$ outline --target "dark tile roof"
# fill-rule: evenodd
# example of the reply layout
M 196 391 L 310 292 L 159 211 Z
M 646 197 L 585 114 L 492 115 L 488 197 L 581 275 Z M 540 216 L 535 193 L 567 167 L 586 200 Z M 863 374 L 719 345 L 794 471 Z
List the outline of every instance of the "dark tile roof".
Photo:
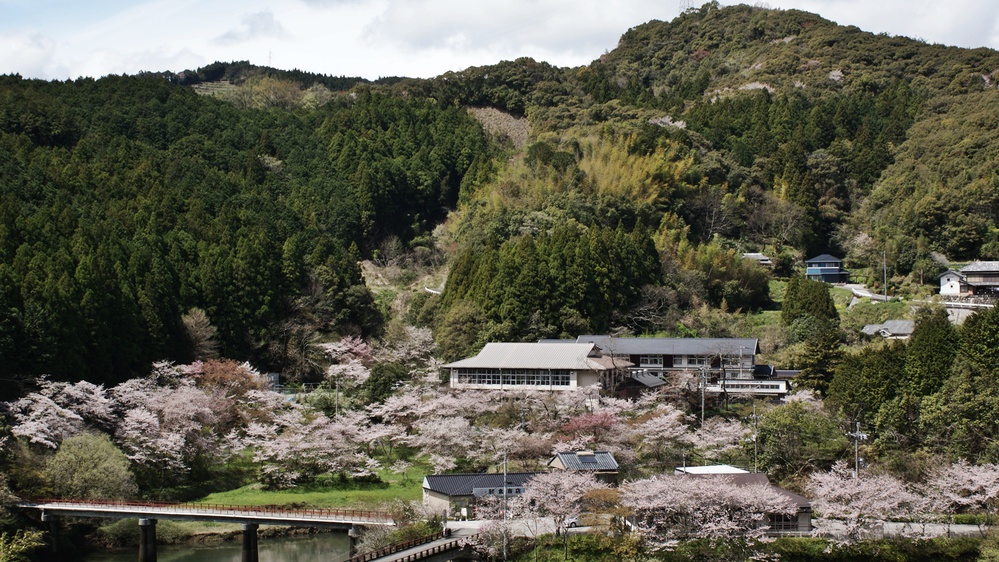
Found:
M 667 384 L 668 383 L 657 376 L 643 373 L 636 373 L 631 376 L 632 379 L 646 387 L 653 388 Z
M 740 354 L 740 350 L 748 356 L 759 353 L 758 339 L 754 338 L 618 338 L 605 335 L 580 335 L 576 341 L 580 343 L 595 343 L 603 353 L 611 355 L 714 355 L 718 354 L 736 356 Z
M 833 256 L 829 254 L 822 254 L 822 255 L 814 257 L 810 259 L 805 262 L 807 264 L 817 262 L 835 262 L 842 263 L 842 260 Z
M 477 474 L 451 474 L 429 475 L 425 476 L 423 486 L 426 489 L 451 496 L 473 496 L 473 489 L 480 488 L 503 488 L 503 473 L 479 473 Z M 533 472 L 506 473 L 506 482 L 508 486 L 522 487 L 532 477 L 539 473 Z
M 577 452 L 571 452 L 557 453 L 549 464 L 558 458 L 566 470 L 581 471 L 597 471 L 618 470 L 619 465 L 610 453 L 606 451 L 581 451 Z

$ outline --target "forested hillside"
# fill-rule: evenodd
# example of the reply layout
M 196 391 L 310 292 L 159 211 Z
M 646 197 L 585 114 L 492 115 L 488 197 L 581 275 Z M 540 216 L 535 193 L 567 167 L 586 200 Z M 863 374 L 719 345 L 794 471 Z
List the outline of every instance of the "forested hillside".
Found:
M 483 131 L 467 113 L 422 99 L 407 99 L 361 90 L 349 96 L 330 96 L 321 107 L 237 107 L 152 76 L 45 83 L 8 76 L 0 80 L 0 271 L 0 372 L 5 380 L 42 374 L 111 383 L 142 373 L 154 359 L 192 360 L 199 349 L 245 359 L 300 377 L 311 373 L 309 345 L 333 334 L 377 335 L 384 321 L 361 277 L 358 261 L 387 237 L 419 246 L 457 200 L 463 179 L 488 150 Z
M 637 236 L 652 236 L 662 267 L 639 280 L 622 283 L 610 272 L 598 303 L 615 311 L 614 318 L 574 306 L 571 291 L 552 290 L 527 267 L 505 277 L 507 312 L 533 301 L 546 303 L 533 319 L 514 321 L 495 307 L 496 292 L 468 292 L 482 272 L 459 259 L 437 317 L 442 346 L 455 344 L 449 325 L 480 324 L 479 339 L 463 353 L 490 339 L 551 337 L 585 329 L 601 331 L 616 326 L 636 332 L 677 332 L 682 313 L 701 303 L 749 311 L 768 304 L 749 265 L 736 265 L 738 252 L 761 250 L 776 259 L 778 275 L 786 275 L 805 258 L 827 252 L 845 257 L 856 278 L 880 287 L 884 264 L 894 290 L 926 282 L 945 268 L 942 260 L 997 259 L 997 177 L 992 156 L 999 147 L 993 135 L 999 53 L 939 46 L 840 26 L 811 13 L 709 3 L 667 22 L 650 22 L 625 32 L 617 48 L 582 69 L 558 69 L 527 59 L 453 73 L 419 84 L 420 92 L 446 103 L 489 103 L 530 120 L 533 144 L 451 220 L 455 236 L 475 257 L 516 245 L 525 235 L 540 243 L 568 222 L 580 229 L 613 229 Z M 529 262 L 579 263 L 556 257 L 539 244 Z M 553 315 L 568 303 L 575 316 Z M 585 270 L 607 272 L 597 261 Z
M 767 251 L 784 277 L 803 259 L 824 251 L 844 256 L 857 277 L 878 280 L 883 257 L 893 286 L 918 284 L 942 270 L 940 259 L 999 258 L 995 117 L 999 52 L 946 47 L 839 26 L 810 13 L 708 3 L 667 22 L 652 21 L 624 33 L 617 48 L 582 68 L 559 68 L 527 58 L 453 72 L 428 80 L 393 78 L 376 82 L 222 63 L 195 70 L 46 83 L 9 76 L 0 81 L 3 201 L 0 225 L 0 347 L 10 359 L 0 367 L 7 378 L 47 374 L 112 382 L 142 371 L 154 358 L 189 360 L 211 349 L 301 378 L 319 374 L 311 344 L 344 334 L 378 335 L 390 306 L 377 307 L 355 264 L 362 258 L 444 256 L 453 266 L 441 299 L 421 294 L 410 300 L 408 321 L 433 327 L 445 356 L 459 356 L 490 340 L 553 337 L 618 328 L 635 333 L 721 334 L 684 316 L 703 305 L 728 311 L 769 307 L 768 272 L 737 258 L 742 251 Z M 490 106 L 531 125 L 527 147 L 483 130 L 465 108 Z

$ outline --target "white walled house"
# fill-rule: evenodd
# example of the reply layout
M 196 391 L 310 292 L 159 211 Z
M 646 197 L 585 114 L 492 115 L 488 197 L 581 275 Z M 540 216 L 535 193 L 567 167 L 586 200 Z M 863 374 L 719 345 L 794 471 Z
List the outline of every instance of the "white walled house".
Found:
M 957 297 L 965 297 L 978 295 L 995 296 L 999 293 L 999 262 L 993 261 L 976 261 L 957 271 L 950 269 L 940 275 L 940 294 L 944 296 Z
M 476 389 L 549 390 L 568 390 L 599 385 L 612 386 L 621 379 L 630 362 L 605 355 L 592 343 L 518 342 L 488 343 L 476 356 L 442 366 L 450 371 L 450 384 L 451 388 Z
M 971 287 L 967 283 L 964 276 L 959 272 L 949 268 L 947 271 L 940 275 L 940 288 L 939 295 L 957 297 L 964 296 L 970 296 L 973 292 Z

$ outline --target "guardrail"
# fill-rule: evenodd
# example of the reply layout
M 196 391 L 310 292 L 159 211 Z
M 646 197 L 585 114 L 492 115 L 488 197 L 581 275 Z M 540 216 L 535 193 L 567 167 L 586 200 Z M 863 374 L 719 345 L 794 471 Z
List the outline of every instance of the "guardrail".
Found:
M 403 542 L 393 544 L 377 550 L 350 558 L 345 562 L 368 562 L 405 550 L 443 538 L 446 534 L 443 532 L 438 532 L 433 534 Z
M 283 518 L 291 520 L 312 519 L 322 518 L 338 521 L 392 523 L 392 516 L 380 512 L 361 510 L 327 509 L 291 509 L 268 506 L 244 506 L 221 504 L 166 502 L 141 502 L 117 500 L 101 501 L 68 500 L 64 499 L 34 499 L 18 502 L 21 507 L 43 508 L 47 506 L 51 509 L 97 509 L 116 510 L 128 512 L 143 510 L 160 513 L 221 515 L 238 515 Z
M 455 539 L 453 540 L 416 553 L 414 553 L 405 557 L 396 559 L 394 562 L 411 562 L 416 561 L 438 554 L 459 548 L 463 546 L 464 539 Z

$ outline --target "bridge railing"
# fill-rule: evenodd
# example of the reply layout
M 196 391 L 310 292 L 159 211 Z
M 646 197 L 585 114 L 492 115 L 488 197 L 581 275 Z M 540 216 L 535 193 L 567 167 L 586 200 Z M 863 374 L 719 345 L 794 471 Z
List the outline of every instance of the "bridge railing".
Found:
M 165 513 L 199 513 L 209 515 L 235 515 L 262 516 L 291 519 L 300 519 L 317 518 L 366 522 L 391 523 L 392 519 L 390 515 L 376 511 L 320 508 L 308 509 L 290 509 L 273 506 L 253 506 L 222 504 L 166 502 L 144 502 L 121 500 L 105 500 L 101 501 L 54 499 L 35 499 L 24 502 L 37 505 L 46 504 L 84 508 L 135 510 L 145 509 Z
M 377 550 L 355 556 L 345 562 L 368 562 L 405 550 L 443 538 L 445 536 L 444 532 L 438 532 L 433 534 L 402 542 L 392 544 Z
M 430 556 L 463 547 L 464 539 L 456 539 L 445 543 L 440 544 L 419 552 L 411 554 L 405 557 L 397 559 L 395 562 L 410 562 L 417 561 Z

